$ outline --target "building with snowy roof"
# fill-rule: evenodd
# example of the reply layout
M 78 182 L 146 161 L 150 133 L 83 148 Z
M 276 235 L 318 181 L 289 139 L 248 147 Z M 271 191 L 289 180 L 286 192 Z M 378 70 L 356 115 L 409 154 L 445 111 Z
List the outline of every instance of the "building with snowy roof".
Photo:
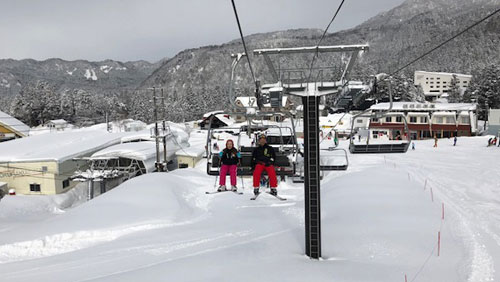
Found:
M 202 119 L 198 124 L 199 128 L 206 129 L 210 126 L 214 128 L 218 128 L 231 125 L 236 122 L 235 121 L 230 115 L 226 114 L 225 115 L 223 111 L 215 111 L 204 114 L 204 115 Z M 210 125 L 210 121 L 211 121 L 211 125 Z
M 63 119 L 58 119 L 54 120 L 51 120 L 46 123 L 46 125 L 51 131 L 55 130 L 56 131 L 64 131 L 68 126 L 69 125 L 67 121 Z
M 455 73 L 433 72 L 419 71 L 415 71 L 414 76 L 414 84 L 417 86 L 421 86 L 427 99 L 431 101 L 441 97 L 449 92 L 453 76 L 457 77 L 457 86 L 459 87 L 460 91 L 464 92 L 469 85 L 473 75 L 459 74 Z
M 0 112 L 0 142 L 23 137 L 29 136 L 30 128 L 25 124 L 19 120 L 1 111 Z
M 380 118 L 372 117 L 369 123 L 370 129 L 388 129 L 391 137 L 401 135 L 404 131 L 404 117 L 406 119 L 410 136 L 412 140 L 431 138 L 435 136 L 439 138 L 446 138 L 456 136 L 472 136 L 478 134 L 477 117 L 476 111 L 477 107 L 476 104 L 460 103 L 429 103 L 407 102 L 394 102 L 391 111 Z M 370 109 L 373 113 L 384 112 L 390 107 L 390 103 L 381 103 L 373 105 Z
M 0 143 L 0 182 L 6 182 L 9 189 L 15 189 L 17 194 L 59 194 L 67 191 L 77 184 L 70 180 L 79 165 L 73 159 L 91 156 L 95 152 L 115 144 L 120 143 L 121 139 L 127 133 L 109 133 L 102 131 L 73 131 L 32 136 L 7 142 Z

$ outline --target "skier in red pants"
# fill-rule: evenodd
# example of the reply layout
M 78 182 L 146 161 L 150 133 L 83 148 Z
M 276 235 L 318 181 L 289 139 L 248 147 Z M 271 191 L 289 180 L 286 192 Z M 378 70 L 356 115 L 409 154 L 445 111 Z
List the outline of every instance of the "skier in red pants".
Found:
M 252 157 L 253 179 L 254 194 L 256 195 L 259 194 L 260 181 L 261 175 L 264 170 L 266 171 L 269 177 L 271 192 L 272 195 L 277 195 L 277 181 L 275 169 L 274 164 L 276 157 L 275 153 L 274 148 L 267 144 L 266 135 L 260 135 L 258 140 L 259 146 L 254 149 L 253 152 Z

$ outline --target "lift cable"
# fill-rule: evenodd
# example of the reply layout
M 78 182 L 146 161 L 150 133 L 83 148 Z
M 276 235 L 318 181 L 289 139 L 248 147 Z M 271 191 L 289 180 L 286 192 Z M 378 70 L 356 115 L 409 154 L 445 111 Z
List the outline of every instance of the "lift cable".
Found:
M 235 0 L 231 0 L 237 23 L 240 35 L 244 49 L 249 66 L 251 72 L 256 88 L 258 87 L 257 81 L 254 73 L 247 49 L 241 26 L 238 15 L 237 10 L 234 1 Z
M 499 12 L 500 12 L 500 8 L 495 11 L 478 21 L 468 27 L 440 44 L 423 54 L 417 58 L 408 63 L 402 67 L 398 68 L 396 71 L 392 72 L 389 76 L 392 76 L 411 65 L 425 57 L 436 50 L 440 48 L 454 39 L 458 37 L 476 26 L 490 18 Z
M 311 64 L 309 70 L 309 75 L 307 81 L 308 82 L 310 82 L 312 71 L 315 61 L 319 54 L 319 47 L 323 40 L 326 35 L 327 32 L 333 22 L 336 18 L 342 7 L 345 1 L 346 0 L 342 0 L 342 1 L 338 7 L 334 15 L 324 31 L 320 39 L 316 45 L 316 51 L 312 59 Z

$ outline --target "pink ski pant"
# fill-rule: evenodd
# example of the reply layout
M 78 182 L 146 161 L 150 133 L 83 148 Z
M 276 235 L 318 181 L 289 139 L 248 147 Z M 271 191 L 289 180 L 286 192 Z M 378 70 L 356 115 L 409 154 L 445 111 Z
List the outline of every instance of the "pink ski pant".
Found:
M 237 165 L 228 165 L 222 164 L 221 168 L 220 169 L 220 179 L 219 184 L 221 185 L 225 185 L 226 181 L 226 177 L 228 170 L 230 174 L 230 181 L 232 186 L 236 186 L 237 182 Z

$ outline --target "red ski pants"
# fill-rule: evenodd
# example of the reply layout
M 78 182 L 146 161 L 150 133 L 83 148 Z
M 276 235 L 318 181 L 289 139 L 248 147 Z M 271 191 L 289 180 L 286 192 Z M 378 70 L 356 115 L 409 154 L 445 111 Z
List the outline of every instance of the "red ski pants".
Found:
M 271 188 L 276 188 L 277 186 L 277 179 L 275 170 L 273 165 L 271 165 L 267 167 L 265 165 L 261 164 L 256 164 L 255 169 L 253 175 L 253 187 L 255 188 L 259 188 L 260 186 L 260 181 L 261 175 L 264 170 L 266 171 L 269 177 L 270 185 Z
M 237 165 L 227 165 L 223 164 L 220 169 L 220 179 L 219 183 L 221 186 L 226 184 L 226 177 L 228 170 L 230 174 L 230 181 L 232 186 L 236 186 L 237 182 Z

